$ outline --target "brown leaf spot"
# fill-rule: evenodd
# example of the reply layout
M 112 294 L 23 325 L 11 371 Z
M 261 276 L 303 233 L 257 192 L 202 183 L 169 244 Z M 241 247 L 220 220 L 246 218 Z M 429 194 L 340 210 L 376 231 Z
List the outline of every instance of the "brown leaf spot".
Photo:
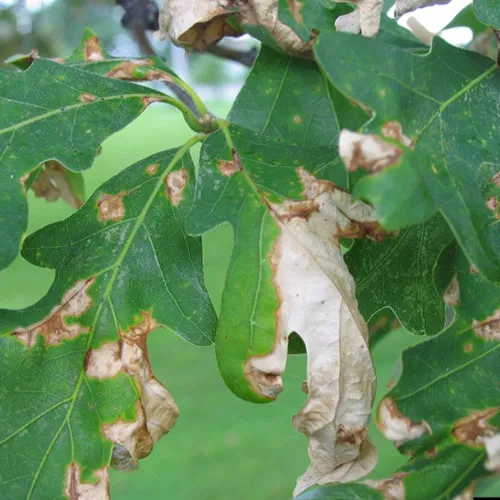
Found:
M 363 483 L 372 488 L 379 490 L 383 495 L 385 500 L 405 500 L 405 488 L 403 480 L 409 474 L 406 472 L 397 472 L 387 479 L 379 480 L 367 480 Z
M 346 130 L 342 130 L 339 139 L 339 154 L 346 167 L 350 171 L 355 171 L 362 168 L 371 173 L 376 173 L 381 171 L 387 167 L 398 163 L 402 155 L 403 151 L 398 147 L 384 141 L 379 137 L 375 135 L 366 135 Z
M 166 196 L 171 202 L 174 206 L 178 206 L 183 198 L 183 191 L 188 181 L 189 177 L 188 173 L 186 169 L 179 169 L 168 174 L 165 181 L 166 189 Z
M 94 281 L 94 277 L 89 279 L 78 281 L 72 288 L 65 293 L 62 299 L 61 304 L 53 308 L 49 315 L 41 321 L 27 327 L 14 330 L 13 335 L 28 347 L 35 345 L 37 339 L 37 335 L 42 335 L 45 339 L 46 345 L 58 345 L 64 340 L 78 337 L 80 334 L 89 333 L 90 330 L 76 323 L 67 323 L 66 319 L 70 317 L 80 317 L 88 310 L 92 303 L 92 299 L 87 295 L 87 291 Z
M 385 122 L 382 126 L 381 130 L 384 137 L 392 139 L 397 141 L 409 148 L 413 147 L 413 141 L 405 135 L 403 134 L 402 127 L 401 123 L 396 121 L 388 121 L 390 122 Z
M 102 52 L 102 48 L 98 37 L 94 36 L 86 40 L 84 46 L 84 57 L 85 61 L 104 61 L 104 56 Z
M 109 477 L 107 468 L 98 469 L 93 475 L 98 481 L 94 483 L 81 483 L 81 468 L 76 462 L 72 462 L 66 470 L 65 481 L 65 486 L 64 493 L 66 497 L 71 500 L 109 500 Z
M 319 206 L 315 200 L 309 200 L 293 202 L 293 201 L 286 200 L 284 203 L 278 206 L 273 206 L 275 212 L 278 211 L 277 215 L 282 222 L 287 222 L 297 217 L 307 220 L 313 213 L 319 211 Z
M 98 211 L 98 217 L 100 221 L 104 222 L 109 220 L 116 221 L 122 220 L 125 214 L 125 209 L 123 201 L 123 197 L 127 194 L 126 190 L 113 195 L 104 193 L 100 195 L 97 203 Z
M 473 265 L 475 264 L 469 263 L 469 269 L 472 275 L 473 274 L 479 274 L 479 270 Z
M 220 171 L 222 175 L 229 177 L 238 172 L 242 171 L 243 167 L 241 163 L 241 159 L 235 149 L 232 150 L 232 161 L 224 160 L 219 160 L 217 166 L 218 170 Z
M 108 72 L 107 72 L 105 76 L 116 79 L 132 81 L 172 81 L 171 75 L 161 70 L 151 69 L 143 73 L 135 73 L 136 68 L 143 66 L 154 65 L 153 61 L 146 59 L 145 60 L 131 61 L 125 61 L 121 63 Z
M 460 494 L 453 497 L 453 500 L 474 500 L 475 496 L 474 494 L 475 492 L 476 482 L 472 482 L 470 486 L 463 490 Z
M 436 447 L 431 447 L 425 451 L 425 454 L 426 456 L 431 458 L 437 456 L 438 452 Z
M 493 183 L 497 186 L 500 187 L 500 171 L 499 171 L 491 178 L 489 182 Z
M 142 112 L 150 105 L 157 102 L 161 102 L 164 100 L 160 97 L 158 97 L 146 96 L 141 98 L 141 101 L 143 105 L 143 109 L 140 111 Z
M 458 442 L 472 447 L 483 446 L 485 439 L 494 436 L 497 431 L 495 427 L 488 423 L 488 420 L 494 417 L 500 409 L 500 406 L 479 411 L 474 411 L 469 415 L 463 418 L 456 423 L 453 428 L 452 433 L 455 438 Z
M 477 335 L 485 340 L 500 340 L 500 308 L 494 312 L 494 314 L 482 321 L 473 320 L 472 325 L 473 330 Z
M 298 125 L 299 124 L 303 121 L 302 120 L 300 116 L 299 115 L 295 115 L 293 118 L 293 122 Z
M 472 352 L 473 350 L 473 344 L 469 343 L 464 346 L 464 352 L 469 353 L 467 352 Z
M 497 219 L 500 218 L 500 214 L 498 211 L 499 204 L 497 198 L 494 196 L 489 196 L 486 202 L 486 207 L 491 210 Z
M 341 424 L 337 427 L 337 443 L 347 443 L 356 446 L 360 446 L 365 439 L 367 435 L 367 429 L 363 428 L 348 428 Z
M 427 433 L 431 433 L 430 427 L 424 420 L 420 422 L 414 422 L 400 412 L 393 398 L 385 397 L 380 404 L 377 427 L 387 439 L 393 440 L 397 447 L 408 441 L 416 439 Z
M 443 301 L 448 305 L 452 306 L 456 306 L 460 301 L 460 292 L 458 280 L 456 273 L 452 279 L 448 286 L 443 295 Z
M 83 104 L 84 103 L 94 102 L 97 98 L 96 96 L 89 93 L 84 93 L 80 96 L 80 100 Z
M 83 201 L 79 199 L 73 191 L 71 184 L 68 179 L 66 168 L 56 160 L 48 160 L 45 164 L 36 179 L 31 186 L 35 196 L 44 198 L 49 202 L 53 202 L 61 198 L 74 209 L 78 209 L 83 205 Z
M 152 176 L 156 174 L 158 170 L 158 164 L 151 164 L 153 165 L 149 165 L 146 169 L 147 174 Z
M 309 200 L 315 198 L 324 193 L 333 191 L 335 189 L 340 189 L 331 182 L 326 180 L 318 180 L 317 178 L 302 167 L 297 167 L 296 171 L 300 179 L 303 186 L 303 191 L 302 193 L 305 198 Z
M 85 370 L 88 377 L 101 379 L 112 378 L 122 371 L 121 351 L 121 347 L 119 343 L 112 342 L 108 343 L 105 343 L 96 349 L 89 350 L 86 357 L 85 366 Z
M 293 17 L 296 22 L 301 24 L 303 23 L 303 19 L 301 14 L 300 11 L 303 5 L 299 0 L 287 0 L 290 11 L 291 12 Z

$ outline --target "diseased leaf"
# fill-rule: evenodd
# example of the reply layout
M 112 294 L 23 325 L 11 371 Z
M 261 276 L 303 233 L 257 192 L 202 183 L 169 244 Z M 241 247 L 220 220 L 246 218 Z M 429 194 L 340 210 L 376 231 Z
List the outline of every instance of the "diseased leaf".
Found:
M 434 284 L 434 270 L 440 254 L 453 237 L 444 219 L 439 214 L 428 222 L 404 228 L 396 238 L 387 238 L 382 242 L 374 242 L 366 239 L 357 241 L 346 255 L 345 260 L 356 282 L 357 296 L 361 313 L 368 319 L 380 309 L 389 306 L 394 312 L 404 328 L 416 334 L 425 335 L 435 334 L 442 330 L 445 322 L 445 313 L 443 301 Z
M 32 172 L 36 175 L 36 179 L 29 183 L 29 187 L 34 191 L 36 197 L 44 197 L 47 201 L 52 202 L 56 201 L 61 198 L 74 209 L 80 208 L 83 203 L 84 197 L 84 183 L 82 174 L 69 171 L 56 161 L 50 160 L 44 164 L 42 168 Z M 26 182 L 24 187 L 28 188 L 28 182 Z
M 364 177 L 356 185 L 352 194 L 366 199 L 375 205 L 381 224 L 391 229 L 422 221 L 439 210 L 448 222 L 467 256 L 489 280 L 500 281 L 500 228 L 487 205 L 488 201 L 483 185 L 488 183 L 479 167 L 483 163 L 497 162 L 500 155 L 500 144 L 498 140 L 497 109 L 500 104 L 499 84 L 500 76 L 497 68 L 490 60 L 471 52 L 452 47 L 439 39 L 435 40 L 432 51 L 427 56 L 417 56 L 377 40 L 371 41 L 338 33 L 329 33 L 320 37 L 315 47 L 316 58 L 330 79 L 341 91 L 371 107 L 376 115 L 364 131 L 393 137 L 383 131 L 387 125 L 397 122 L 404 137 L 409 137 L 411 151 L 402 144 L 394 147 L 402 152 L 387 168 Z
M 489 474 L 491 463 L 485 462 L 486 456 L 485 444 L 490 443 L 490 461 L 493 457 L 494 437 L 498 432 L 500 391 L 495 375 L 500 361 L 500 333 L 497 316 L 500 309 L 500 287 L 487 281 L 471 269 L 465 256 L 458 254 L 458 270 L 449 294 L 453 299 L 457 320 L 441 334 L 403 352 L 403 370 L 400 379 L 382 402 L 379 411 L 379 428 L 390 439 L 394 439 L 403 452 L 414 454 L 414 459 L 400 471 L 407 473 L 402 479 L 406 498 L 437 498 L 445 492 L 448 498 L 454 497 L 473 484 L 476 480 Z M 452 258 L 453 252 L 448 251 L 448 259 Z
M 162 101 L 166 96 L 154 90 L 128 83 L 111 80 L 45 60 L 36 60 L 26 72 L 0 71 L 0 231 L 2 238 L 0 245 L 0 269 L 6 267 L 17 255 L 27 223 L 27 206 L 23 182 L 24 176 L 43 162 L 50 159 L 56 160 L 65 167 L 74 172 L 82 171 L 90 167 L 100 143 L 107 137 L 125 126 L 138 116 L 151 102 Z
M 162 325 L 196 345 L 211 344 L 216 319 L 203 283 L 201 240 L 187 236 L 183 229 L 184 217 L 191 203 L 192 191 L 186 180 L 194 175 L 193 165 L 186 148 L 156 154 L 125 170 L 104 184 L 79 211 L 64 221 L 49 226 L 26 238 L 22 255 L 35 265 L 56 269 L 56 278 L 47 295 L 36 304 L 21 311 L 0 310 L 0 460 L 2 464 L 1 498 L 108 498 L 108 467 L 110 463 L 121 471 L 137 468 L 137 460 L 150 454 L 154 443 L 174 425 L 178 410 L 170 394 L 153 376 L 147 354 L 147 334 Z
M 353 281 L 344 263 L 338 238 L 377 235 L 378 227 L 370 207 L 360 202 L 352 202 L 349 194 L 338 188 L 346 183 L 346 173 L 337 162 L 334 168 L 335 149 L 328 147 L 310 149 L 291 145 L 279 139 L 274 140 L 231 126 L 213 135 L 203 146 L 194 206 L 188 221 L 188 230 L 196 235 L 227 220 L 235 231 L 235 243 L 223 294 L 221 312 L 216 338 L 216 353 L 220 371 L 228 387 L 238 396 L 251 401 L 266 402 L 274 400 L 282 389 L 281 375 L 285 369 L 289 334 L 298 333 L 306 346 L 308 355 L 307 385 L 308 401 L 293 419 L 294 427 L 308 436 L 311 465 L 297 483 L 296 495 L 312 485 L 355 479 L 367 474 L 376 463 L 376 452 L 367 437 L 367 427 L 375 386 L 375 377 L 368 348 L 368 329 L 357 308 Z M 316 176 L 334 181 L 319 180 Z
M 234 104 L 228 117 L 230 122 L 258 133 L 304 146 L 336 145 L 341 127 L 359 128 L 368 118 L 361 108 L 350 102 L 335 89 L 319 70 L 315 62 L 298 59 L 280 54 L 264 46 Z
M 474 0 L 474 10 L 478 20 L 488 26 L 492 26 L 496 28 L 496 29 L 500 29 L 500 7 L 496 0 Z

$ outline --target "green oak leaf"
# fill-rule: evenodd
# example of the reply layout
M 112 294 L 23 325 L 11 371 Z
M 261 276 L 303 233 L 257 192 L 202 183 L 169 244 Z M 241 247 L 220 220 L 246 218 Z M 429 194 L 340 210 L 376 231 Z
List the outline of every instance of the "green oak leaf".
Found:
M 439 39 L 435 39 L 432 50 L 425 56 L 413 54 L 380 41 L 338 33 L 329 33 L 320 36 L 315 46 L 315 57 L 331 81 L 343 92 L 373 109 L 375 116 L 363 131 L 380 134 L 385 123 L 397 121 L 402 125 L 403 133 L 413 140 L 413 151 L 406 150 L 397 164 L 372 175 L 363 177 L 354 187 L 353 194 L 374 203 L 383 226 L 394 228 L 425 220 L 438 210 L 442 213 L 467 256 L 485 277 L 493 281 L 500 281 L 500 228 L 487 205 L 487 200 L 481 190 L 480 162 L 496 162 L 500 156 L 500 143 L 498 139 L 498 108 L 500 104 L 500 75 L 497 67 L 488 59 L 478 54 L 452 47 Z
M 473 4 L 475 13 L 478 20 L 488 26 L 492 26 L 497 29 L 500 29 L 500 7 L 497 0 L 474 0 Z
M 276 203 L 286 200 L 302 200 L 303 186 L 297 172 L 299 167 L 324 179 L 328 179 L 341 187 L 346 187 L 347 177 L 345 169 L 334 160 L 337 155 L 336 149 L 329 147 L 306 148 L 286 143 L 280 139 L 272 139 L 232 125 L 227 129 L 214 134 L 203 144 L 193 208 L 187 222 L 188 233 L 201 234 L 224 222 L 230 222 L 234 232 L 234 246 L 223 293 L 221 310 L 216 338 L 216 351 L 220 372 L 229 388 L 239 397 L 256 402 L 268 402 L 270 398 L 266 398 L 252 390 L 244 370 L 245 364 L 251 356 L 271 353 L 275 344 L 275 312 L 278 307 L 278 297 L 272 281 L 273 271 L 270 259 L 271 250 L 279 233 L 279 227 L 272 215 L 266 200 Z
M 110 462 L 120 469 L 148 454 L 154 442 L 172 426 L 178 411 L 169 394 L 153 377 L 147 359 L 146 335 L 155 327 L 164 326 L 195 345 L 207 345 L 212 342 L 216 318 L 203 282 L 201 239 L 187 236 L 183 228 L 185 214 L 191 203 L 192 191 L 188 179 L 194 175 L 193 163 L 186 147 L 157 154 L 128 168 L 101 186 L 80 210 L 64 221 L 48 226 L 28 237 L 23 245 L 23 256 L 35 265 L 56 269 L 56 278 L 47 295 L 36 304 L 20 311 L 0 310 L 0 459 L 3 465 L 0 475 L 0 497 L 5 498 L 61 498 L 65 494 L 74 498 L 81 488 L 102 488 L 102 497 L 89 490 L 87 498 L 106 498 L 107 469 Z M 137 449 L 130 448 L 130 441 L 121 441 L 127 427 L 136 426 Z M 149 426 L 139 422 L 145 413 Z
M 356 241 L 344 258 L 356 282 L 356 293 L 360 311 L 366 319 L 371 318 L 376 312 L 385 307 L 390 307 L 403 326 L 413 333 L 423 335 L 435 334 L 442 330 L 445 320 L 445 311 L 441 296 L 434 285 L 434 269 L 442 251 L 453 237 L 446 222 L 439 214 L 429 221 L 403 229 L 396 238 L 387 238 L 382 242 L 376 242 L 366 239 Z
M 466 27 L 470 28 L 473 32 L 474 36 L 476 36 L 487 29 L 486 25 L 479 21 L 474 11 L 473 4 L 469 4 L 457 13 L 457 14 L 446 26 L 443 30 L 452 28 L 457 27 Z
M 402 452 L 414 455 L 414 459 L 399 471 L 405 474 L 403 481 L 407 498 L 452 498 L 469 486 L 474 481 L 492 473 L 485 468 L 485 453 L 484 440 L 500 430 L 499 406 L 500 390 L 494 375 L 500 362 L 500 335 L 498 327 L 498 317 L 500 310 L 500 287 L 486 280 L 474 270 L 455 244 L 446 251 L 449 268 L 455 267 L 455 278 L 446 295 L 448 303 L 454 305 L 457 317 L 452 325 L 439 335 L 403 352 L 403 366 L 402 373 L 397 383 L 382 402 L 379 411 L 379 428 L 383 431 L 391 426 L 390 419 L 383 418 L 383 409 L 388 403 L 398 410 L 392 414 L 396 421 L 407 418 L 413 427 L 424 421 L 428 429 L 415 439 L 398 443 Z M 440 472 L 446 468 L 447 474 Z
M 6 267 L 18 254 L 23 234 L 26 229 L 28 212 L 23 183 L 23 177 L 43 162 L 50 159 L 58 160 L 63 166 L 74 172 L 83 171 L 91 166 L 100 143 L 107 137 L 124 127 L 134 119 L 152 102 L 172 99 L 152 89 L 130 83 L 111 80 L 93 74 L 45 60 L 37 60 L 25 72 L 0 71 L 0 232 L 3 236 L 0 246 L 0 269 Z
M 337 144 L 340 127 L 358 128 L 368 119 L 367 115 L 357 106 L 348 100 L 336 90 L 320 71 L 314 62 L 286 56 L 263 46 L 255 63 L 228 116 L 230 122 L 258 133 L 304 146 L 320 146 Z

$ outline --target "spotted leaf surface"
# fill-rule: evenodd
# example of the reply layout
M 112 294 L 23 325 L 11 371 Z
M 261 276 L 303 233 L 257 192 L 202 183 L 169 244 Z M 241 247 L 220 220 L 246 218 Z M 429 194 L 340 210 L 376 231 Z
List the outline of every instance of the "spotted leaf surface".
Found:
M 124 127 L 139 115 L 149 103 L 163 100 L 163 94 L 151 89 L 125 82 L 115 81 L 45 60 L 37 60 L 24 72 L 0 71 L 0 231 L 2 238 L 0 245 L 0 268 L 7 266 L 18 254 L 23 234 L 26 229 L 28 212 L 23 181 L 28 173 L 44 161 L 51 159 L 56 160 L 74 173 L 90 168 L 100 144 L 105 138 Z
M 367 132 L 384 135 L 383 128 L 395 122 L 400 124 L 405 144 L 398 145 L 403 154 L 389 166 L 364 177 L 354 188 L 354 194 L 374 203 L 382 223 L 385 227 L 395 228 L 418 222 L 415 214 L 421 214 L 421 222 L 439 210 L 448 223 L 468 258 L 489 280 L 500 281 L 500 230 L 495 214 L 488 205 L 488 196 L 484 187 L 487 183 L 496 184 L 494 174 L 484 180 L 485 164 L 497 164 L 500 153 L 498 122 L 500 75 L 492 61 L 475 53 L 455 48 L 436 38 L 428 55 L 415 55 L 379 40 L 369 40 L 340 33 L 328 33 L 320 36 L 315 46 L 316 58 L 331 80 L 341 91 L 372 108 L 375 116 L 366 128 Z M 400 209 L 411 205 L 411 210 Z
M 108 467 L 110 463 L 120 471 L 137 468 L 137 461 L 150 453 L 155 442 L 174 425 L 178 410 L 171 395 L 153 376 L 147 353 L 147 336 L 152 330 L 163 326 L 194 344 L 205 345 L 212 343 L 216 319 L 203 283 L 201 240 L 186 235 L 183 227 L 185 214 L 190 205 L 192 193 L 188 180 L 195 174 L 190 157 L 182 149 L 160 153 L 131 166 L 103 185 L 76 214 L 29 236 L 23 245 L 23 256 L 35 265 L 56 269 L 56 278 L 47 295 L 36 304 L 21 311 L 0 310 L 0 411 L 0 459 L 3 463 L 0 495 L 4 498 L 108 498 Z
M 296 430 L 307 435 L 310 466 L 298 480 L 295 490 L 296 495 L 313 485 L 354 480 L 367 474 L 376 464 L 376 452 L 366 434 L 375 388 L 375 375 L 368 348 L 368 328 L 358 310 L 354 282 L 343 260 L 338 239 L 343 236 L 374 236 L 378 229 L 373 210 L 363 202 L 352 202 L 349 194 L 339 187 L 346 184 L 346 170 L 339 167 L 334 149 L 330 147 L 305 148 L 229 126 L 211 137 L 203 146 L 193 209 L 188 219 L 188 230 L 196 235 L 224 222 L 229 222 L 234 230 L 235 243 L 224 290 L 216 340 L 216 355 L 221 374 L 229 388 L 238 396 L 246 400 L 263 403 L 273 401 L 283 389 L 281 376 L 285 370 L 289 335 L 295 332 L 304 342 L 308 355 L 307 385 L 308 400 L 292 420 Z

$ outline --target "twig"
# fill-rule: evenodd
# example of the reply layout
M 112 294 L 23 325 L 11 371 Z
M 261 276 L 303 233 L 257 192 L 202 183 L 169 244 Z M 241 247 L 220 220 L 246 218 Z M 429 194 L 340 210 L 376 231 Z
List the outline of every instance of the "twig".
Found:
M 213 55 L 240 63 L 245 66 L 250 67 L 252 66 L 258 54 L 258 49 L 255 47 L 247 51 L 241 51 L 237 49 L 234 49 L 220 45 L 212 45 L 207 48 L 207 52 Z

